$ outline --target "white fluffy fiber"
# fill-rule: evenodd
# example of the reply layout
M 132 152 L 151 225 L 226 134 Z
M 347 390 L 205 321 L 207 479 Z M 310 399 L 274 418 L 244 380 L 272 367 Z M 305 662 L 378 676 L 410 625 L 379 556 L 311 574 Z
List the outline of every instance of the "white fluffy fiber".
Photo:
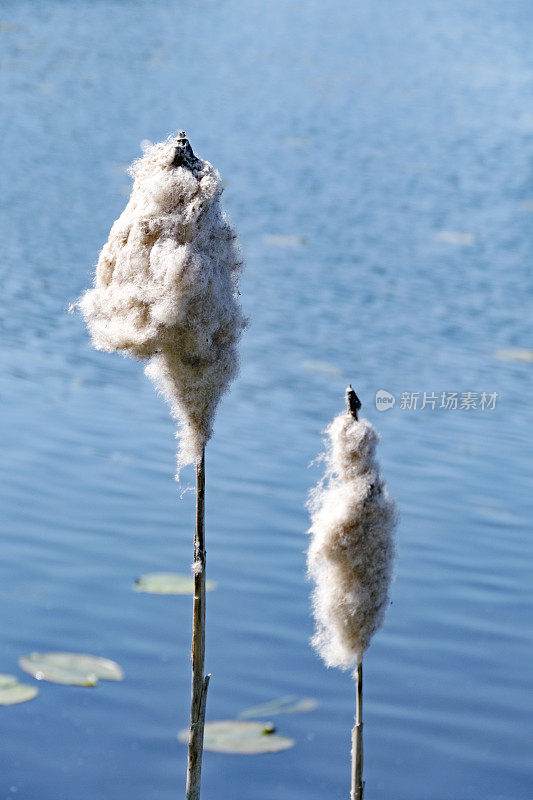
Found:
M 379 436 L 367 419 L 356 420 L 346 412 L 336 417 L 327 429 L 329 440 L 325 456 L 327 468 L 324 478 L 312 492 L 309 503 L 311 514 L 311 540 L 308 552 L 308 571 L 314 582 L 313 603 L 316 631 L 312 643 L 327 665 L 348 669 L 360 662 L 376 630 L 382 625 L 388 602 L 394 555 L 393 529 L 396 523 L 395 503 L 389 495 L 374 455 Z
M 172 165 L 178 140 L 171 137 L 164 142 L 149 146 L 131 168 L 134 181 L 128 205 L 114 224 L 99 257 L 94 285 L 78 302 L 97 349 L 108 351 L 116 350 L 140 360 L 148 360 L 146 372 L 170 404 L 173 415 L 180 421 L 178 467 L 197 461 L 205 444 L 212 434 L 213 419 L 219 400 L 238 370 L 237 344 L 245 323 L 238 300 L 238 281 L 242 265 L 234 231 L 219 204 L 222 187 L 220 176 L 209 162 L 198 159 L 192 169 Z

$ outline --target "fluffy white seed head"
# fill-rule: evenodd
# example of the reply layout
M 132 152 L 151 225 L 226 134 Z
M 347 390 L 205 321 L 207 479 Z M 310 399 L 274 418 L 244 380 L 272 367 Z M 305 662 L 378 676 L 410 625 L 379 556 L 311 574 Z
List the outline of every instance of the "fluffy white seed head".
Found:
M 309 503 L 311 515 L 311 540 L 308 551 L 308 572 L 314 582 L 313 605 L 316 628 L 312 643 L 327 665 L 348 669 L 360 662 L 376 630 L 382 625 L 388 602 L 394 555 L 393 529 L 396 523 L 395 503 L 389 495 L 375 458 L 375 450 L 379 436 L 368 420 L 356 420 L 347 412 L 336 417 L 326 431 L 329 438 L 326 454 L 326 475 L 311 493 Z
M 78 302 L 91 334 L 93 344 L 98 350 L 116 351 L 147 362 L 146 372 L 169 403 L 173 414 L 180 422 L 178 467 L 197 461 L 205 444 L 212 434 L 213 419 L 219 400 L 238 371 L 237 343 L 246 324 L 238 300 L 238 282 L 242 264 L 235 233 L 219 203 L 222 187 L 220 176 L 209 162 L 196 158 L 191 168 L 173 165 L 180 137 L 171 137 L 164 142 L 150 146 L 131 168 L 134 181 L 128 204 L 112 228 L 107 242 L 100 253 L 93 287 Z

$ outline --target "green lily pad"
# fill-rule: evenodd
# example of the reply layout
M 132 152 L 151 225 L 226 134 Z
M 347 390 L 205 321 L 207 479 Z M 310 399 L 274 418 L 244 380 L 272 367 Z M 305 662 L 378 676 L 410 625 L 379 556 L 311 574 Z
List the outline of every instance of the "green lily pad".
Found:
M 82 686 L 96 686 L 99 679 L 114 681 L 120 681 L 123 677 L 123 671 L 117 663 L 108 659 L 88 655 L 63 652 L 35 653 L 19 658 L 19 666 L 38 680 L 43 680 L 60 684 Z
M 300 713 L 304 713 L 312 711 L 317 707 L 317 701 L 312 698 L 299 698 L 295 696 L 285 696 L 248 709 L 240 713 L 239 717 L 242 719 L 251 719 L 259 717 L 272 716 L 280 714 Z
M 232 720 L 224 720 L 206 723 L 204 734 L 204 749 L 215 752 L 234 754 L 250 754 L 272 753 L 291 748 L 296 743 L 291 739 L 277 734 L 273 725 L 267 722 Z M 185 729 L 179 732 L 178 738 L 180 742 L 187 744 L 189 740 L 189 729 Z
M 21 703 L 29 701 L 35 698 L 39 691 L 36 687 L 23 684 L 19 684 L 14 678 L 14 683 L 9 686 L 0 687 L 0 706 L 7 706 Z M 1 676 L 4 677 L 12 677 L 10 676 Z
M 143 575 L 136 579 L 134 586 L 134 591 L 157 594 L 192 595 L 194 592 L 194 581 L 193 577 L 176 573 L 160 572 L 162 573 L 152 573 Z M 211 581 L 206 581 L 206 591 L 210 591 L 216 588 L 216 584 Z
M 508 349 L 500 349 L 495 351 L 495 357 L 502 360 L 511 360 L 527 362 L 533 362 L 533 349 L 523 348 L 512 348 Z
M 16 685 L 18 681 L 16 677 L 8 674 L 0 674 L 0 690 L 9 689 Z

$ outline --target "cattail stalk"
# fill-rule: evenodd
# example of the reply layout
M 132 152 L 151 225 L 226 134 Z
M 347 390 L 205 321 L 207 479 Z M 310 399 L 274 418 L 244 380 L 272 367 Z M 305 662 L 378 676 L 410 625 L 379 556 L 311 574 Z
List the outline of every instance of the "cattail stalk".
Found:
M 351 791 L 350 800 L 363 800 L 364 791 L 363 770 L 363 674 L 362 661 L 359 661 L 355 675 L 356 687 L 356 707 L 355 724 L 352 729 L 352 739 L 351 762 L 352 767 L 351 778 Z
M 363 770 L 363 679 L 362 656 L 357 665 L 355 672 L 356 694 L 356 706 L 355 723 L 352 729 L 351 737 L 352 741 L 351 758 L 351 791 L 350 800 L 363 800 L 364 791 Z M 361 402 L 350 385 L 346 392 L 346 400 L 348 413 L 357 421 L 358 417 L 358 412 L 361 407 Z
M 205 445 L 212 435 L 214 418 L 219 401 L 238 371 L 238 342 L 246 323 L 238 299 L 239 277 L 243 266 L 236 234 L 219 202 L 223 189 L 221 177 L 211 164 L 195 155 L 183 130 L 178 135 L 148 147 L 131 168 L 134 181 L 128 205 L 115 223 L 100 254 L 93 286 L 77 303 L 89 327 L 94 346 L 101 351 L 116 351 L 147 363 L 146 372 L 170 404 L 172 415 L 179 420 L 178 470 L 187 464 L 196 464 L 197 495 L 194 564 L 191 715 L 186 794 L 187 800 L 199 800 L 205 713 L 209 676 L 204 676 L 205 637 Z
M 201 773 L 206 703 L 210 675 L 204 676 L 205 646 L 206 588 L 205 513 L 205 446 L 196 468 L 197 495 L 196 500 L 196 523 L 194 543 L 194 588 L 192 650 L 191 654 L 192 666 L 191 712 L 186 793 L 186 800 L 200 800 Z
M 389 495 L 374 454 L 379 436 L 369 421 L 357 418 L 361 403 L 351 386 L 346 391 L 348 413 L 338 415 L 327 429 L 329 441 L 325 457 L 327 473 L 310 495 L 311 525 L 311 540 L 308 552 L 309 576 L 314 580 L 313 605 L 316 627 L 312 642 L 327 665 L 354 670 L 356 686 L 356 705 L 355 722 L 351 735 L 351 800 L 363 800 L 363 656 L 376 630 L 382 625 L 388 601 L 394 553 L 393 529 L 396 523 L 395 503 Z

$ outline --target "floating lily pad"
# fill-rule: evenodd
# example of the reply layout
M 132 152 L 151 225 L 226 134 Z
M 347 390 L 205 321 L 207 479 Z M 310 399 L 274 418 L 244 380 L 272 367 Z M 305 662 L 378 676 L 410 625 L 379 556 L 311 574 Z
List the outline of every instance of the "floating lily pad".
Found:
M 194 580 L 192 576 L 183 575 L 175 573 L 160 572 L 143 575 L 136 579 L 134 586 L 135 591 L 156 594 L 190 595 L 194 593 Z M 213 581 L 206 581 L 206 591 L 210 591 L 217 587 Z
M 523 348 L 512 348 L 508 349 L 500 349 L 495 351 L 495 357 L 502 360 L 511 360 L 527 362 L 533 362 L 533 349 Z
M 0 674 L 0 690 L 9 689 L 16 685 L 18 681 L 16 677 L 8 674 Z
M 224 720 L 206 723 L 204 735 L 204 749 L 216 752 L 236 754 L 256 754 L 277 752 L 290 748 L 295 744 L 294 740 L 277 734 L 273 725 L 267 722 L 232 720 Z M 187 744 L 189 739 L 189 730 L 185 729 L 180 732 L 178 736 L 180 742 Z
M 296 147 L 304 147 L 308 146 L 313 143 L 313 139 L 310 137 L 300 137 L 293 136 L 284 138 L 284 143 L 289 146 Z
M 295 696 L 285 696 L 248 709 L 240 713 L 239 717 L 242 719 L 251 719 L 259 717 L 272 716 L 279 714 L 302 713 L 313 711 L 317 706 L 317 701 L 312 698 L 299 698 Z
M 263 242 L 267 245 L 279 247 L 297 247 L 304 246 L 309 242 L 305 236 L 296 235 L 274 234 L 268 234 L 263 237 Z
M 44 680 L 60 684 L 82 686 L 95 686 L 99 679 L 114 681 L 120 681 L 123 677 L 123 671 L 117 663 L 108 659 L 88 655 L 62 652 L 38 653 L 34 652 L 27 656 L 20 657 L 19 666 L 38 680 Z
M 6 686 L 4 685 L 0 686 L 0 706 L 7 706 L 21 703 L 29 701 L 35 698 L 39 691 L 36 687 L 23 684 L 19 684 L 17 680 L 13 677 L 13 684 Z M 3 676 L 0 678 L 9 678 L 12 676 Z
M 306 372 L 325 375 L 331 377 L 342 377 L 342 372 L 337 366 L 326 361 L 315 360 L 302 361 L 301 366 Z
M 435 234 L 436 241 L 448 244 L 463 246 L 473 245 L 475 242 L 475 236 L 470 233 L 444 230 Z

